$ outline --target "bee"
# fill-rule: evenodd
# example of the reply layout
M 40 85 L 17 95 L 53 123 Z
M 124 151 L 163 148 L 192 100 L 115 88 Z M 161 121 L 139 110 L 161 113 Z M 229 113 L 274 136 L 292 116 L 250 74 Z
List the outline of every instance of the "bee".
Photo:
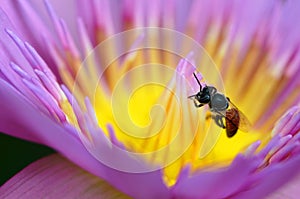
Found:
M 207 104 L 210 110 L 214 114 L 207 116 L 210 117 L 214 120 L 217 125 L 226 130 L 226 134 L 228 138 L 232 137 L 236 134 L 238 129 L 242 130 L 242 131 L 246 132 L 250 129 L 251 124 L 244 114 L 230 101 L 230 99 L 223 94 L 217 91 L 216 87 L 205 85 L 203 88 L 200 82 L 195 73 L 193 74 L 200 87 L 199 92 L 194 95 L 189 96 L 188 98 L 192 99 L 194 103 L 195 107 L 199 108 Z M 225 124 L 223 123 L 225 118 Z

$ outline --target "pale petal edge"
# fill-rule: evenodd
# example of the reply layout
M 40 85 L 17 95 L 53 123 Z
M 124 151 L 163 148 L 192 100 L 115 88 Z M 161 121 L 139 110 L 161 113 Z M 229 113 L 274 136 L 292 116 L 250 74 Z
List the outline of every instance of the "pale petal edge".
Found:
M 105 181 L 85 171 L 67 160 L 58 154 L 54 154 L 43 158 L 29 165 L 4 184 L 0 189 L 0 198 L 45 198 L 43 197 L 52 198 L 90 198 L 121 199 L 130 198 L 114 188 Z

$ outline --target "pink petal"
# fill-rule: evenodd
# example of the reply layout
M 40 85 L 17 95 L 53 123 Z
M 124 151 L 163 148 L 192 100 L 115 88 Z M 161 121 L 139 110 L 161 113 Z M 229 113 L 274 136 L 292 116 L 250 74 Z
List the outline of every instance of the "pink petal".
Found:
M 0 188 L 0 198 L 77 198 L 101 198 L 105 199 L 120 198 L 130 198 L 114 188 L 102 179 L 99 178 L 85 171 L 59 155 L 55 154 L 44 158 L 37 161 L 28 166 L 7 182 Z
M 155 171 L 147 173 L 140 173 L 136 174 L 121 172 L 106 166 L 94 158 L 86 149 L 76 134 L 76 132 L 68 131 L 68 126 L 65 127 L 61 124 L 57 123 L 43 114 L 38 110 L 29 102 L 19 95 L 15 89 L 2 80 L 0 80 L 0 94 L 1 98 L 0 103 L 0 131 L 13 136 L 47 145 L 55 149 L 60 152 L 69 159 L 86 170 L 104 179 L 125 193 L 136 198 L 153 198 L 157 197 L 164 198 L 168 198 L 169 194 L 167 189 L 162 181 L 160 171 Z M 119 159 L 120 163 L 130 163 L 135 164 L 136 160 L 124 155 Z M 115 152 L 108 149 L 106 151 L 113 154 Z

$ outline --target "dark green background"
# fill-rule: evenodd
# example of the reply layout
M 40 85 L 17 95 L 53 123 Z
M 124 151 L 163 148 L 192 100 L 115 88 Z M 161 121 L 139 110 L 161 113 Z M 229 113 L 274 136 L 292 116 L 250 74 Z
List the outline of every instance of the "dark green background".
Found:
M 22 140 L 0 133 L 0 161 L 1 159 L 0 166 L 0 186 L 19 171 L 21 170 L 32 162 L 42 157 L 50 154 L 55 152 L 53 150 L 47 147 L 29 142 Z

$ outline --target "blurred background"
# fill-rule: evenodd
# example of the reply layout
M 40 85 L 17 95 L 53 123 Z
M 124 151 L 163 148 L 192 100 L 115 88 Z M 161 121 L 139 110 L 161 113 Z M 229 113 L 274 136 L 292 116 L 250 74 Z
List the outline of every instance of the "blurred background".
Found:
M 34 161 L 50 154 L 55 153 L 52 149 L 41 145 L 29 142 L 22 140 L 0 133 L 0 186 L 6 182 L 10 178 Z

